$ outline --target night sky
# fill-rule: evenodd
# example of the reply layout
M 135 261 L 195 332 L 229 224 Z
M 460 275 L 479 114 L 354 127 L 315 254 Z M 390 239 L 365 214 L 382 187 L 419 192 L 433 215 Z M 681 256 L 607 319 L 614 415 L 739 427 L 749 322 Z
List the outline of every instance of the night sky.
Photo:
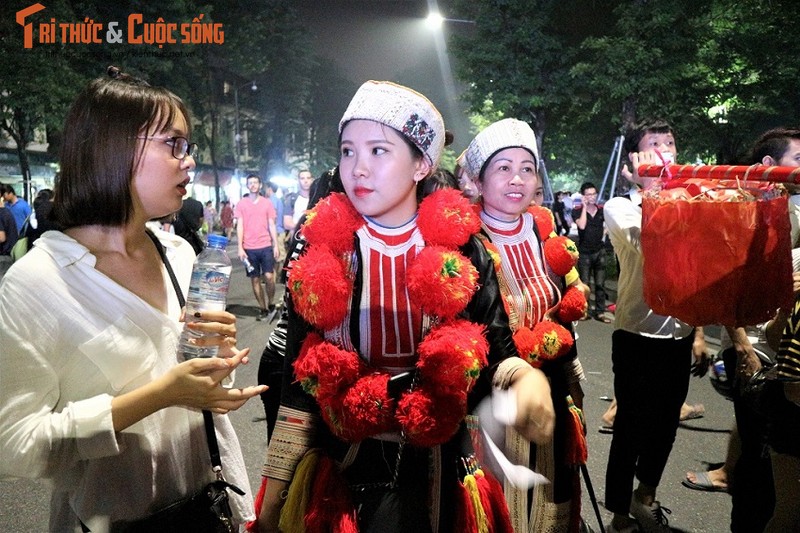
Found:
M 425 19 L 429 11 L 429 5 L 437 5 L 444 17 L 458 18 L 458 14 L 449 12 L 450 2 L 445 0 L 296 0 L 294 4 L 300 11 L 312 42 L 318 54 L 333 63 L 344 77 L 352 81 L 356 86 L 369 79 L 394 81 L 408 86 L 426 95 L 443 114 L 447 128 L 454 132 L 456 138 L 452 148 L 458 153 L 471 140 L 468 121 L 462 104 L 448 96 L 436 45 L 435 31 L 426 24 Z M 440 42 L 445 43 L 452 31 L 469 31 L 468 25 L 446 22 L 441 30 L 443 38 Z M 455 95 L 459 93 L 459 81 L 455 80 Z M 454 59 L 450 55 L 451 71 L 455 70 Z M 348 103 L 342 102 L 342 112 Z

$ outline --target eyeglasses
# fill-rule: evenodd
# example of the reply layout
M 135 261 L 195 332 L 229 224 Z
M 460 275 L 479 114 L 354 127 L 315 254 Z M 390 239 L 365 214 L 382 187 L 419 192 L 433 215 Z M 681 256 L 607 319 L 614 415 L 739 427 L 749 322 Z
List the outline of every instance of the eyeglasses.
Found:
M 187 138 L 180 136 L 175 136 L 166 138 L 151 136 L 140 136 L 136 139 L 149 140 L 162 140 L 172 148 L 172 153 L 173 157 L 179 160 L 183 160 L 188 156 L 195 158 L 197 154 L 198 146 L 196 143 L 190 143 Z

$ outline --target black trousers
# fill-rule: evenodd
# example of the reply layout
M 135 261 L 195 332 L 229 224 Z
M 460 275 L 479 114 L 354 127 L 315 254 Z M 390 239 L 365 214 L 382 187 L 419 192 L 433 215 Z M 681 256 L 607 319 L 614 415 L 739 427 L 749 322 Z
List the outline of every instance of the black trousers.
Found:
M 735 533 L 757 533 L 762 531 L 773 514 L 775 503 L 775 493 L 771 461 L 767 445 L 768 422 L 767 415 L 758 411 L 757 406 L 750 398 L 743 397 L 736 386 L 733 393 L 733 401 L 736 423 L 741 442 L 741 454 L 735 465 L 733 475 L 733 483 L 729 485 L 732 500 L 731 521 L 731 531 Z M 722 353 L 726 375 L 733 379 L 737 371 L 737 354 L 732 347 Z
M 651 338 L 616 329 L 612 336 L 612 355 L 617 411 L 606 473 L 605 507 L 611 512 L 628 515 L 635 476 L 643 484 L 654 487 L 658 486 L 673 446 L 680 417 L 680 410 L 688 392 L 694 333 L 683 339 L 663 339 Z
M 595 288 L 595 307 L 594 314 L 598 315 L 605 312 L 607 298 L 604 285 L 606 277 L 606 257 L 605 250 L 601 249 L 595 252 L 580 252 L 578 263 L 578 272 L 581 279 L 584 283 L 588 284 L 592 275 Z

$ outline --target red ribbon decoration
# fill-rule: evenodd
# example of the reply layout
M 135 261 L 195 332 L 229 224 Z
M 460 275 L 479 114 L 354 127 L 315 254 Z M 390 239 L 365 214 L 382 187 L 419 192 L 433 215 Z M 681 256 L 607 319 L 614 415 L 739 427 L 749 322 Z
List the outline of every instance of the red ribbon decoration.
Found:
M 638 174 L 642 177 L 662 177 L 667 179 L 684 178 L 691 178 L 715 180 L 727 180 L 758 181 L 780 183 L 791 183 L 800 184 L 800 167 L 767 166 L 758 164 L 750 166 L 716 165 L 679 165 L 673 164 L 664 166 L 644 164 L 638 167 Z

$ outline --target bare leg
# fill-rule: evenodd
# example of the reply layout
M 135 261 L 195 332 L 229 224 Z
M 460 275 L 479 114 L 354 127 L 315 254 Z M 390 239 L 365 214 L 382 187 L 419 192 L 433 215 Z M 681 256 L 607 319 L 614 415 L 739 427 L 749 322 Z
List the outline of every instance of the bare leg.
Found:
M 741 441 L 735 424 L 729 437 L 726 457 L 723 466 L 713 470 L 709 470 L 707 474 L 710 482 L 716 487 L 727 489 L 733 481 L 733 474 L 735 466 L 741 454 Z M 686 479 L 693 483 L 697 483 L 697 477 L 695 472 L 687 472 Z
M 613 427 L 614 422 L 616 415 L 617 407 L 617 403 L 616 398 L 613 398 L 606 412 L 600 417 L 604 425 L 609 427 Z
M 252 288 L 259 307 L 262 311 L 266 309 L 264 290 L 262 286 L 260 277 L 256 276 L 251 278 Z
M 273 273 L 266 273 L 264 275 L 266 295 L 266 303 L 271 306 L 274 299 L 275 291 L 275 279 Z M 262 303 L 264 297 L 262 292 Z M 261 308 L 265 308 L 263 304 Z
M 656 487 L 653 487 L 640 482 L 638 486 L 634 491 L 634 497 L 640 502 L 648 506 L 652 505 L 655 500 L 656 492 Z

